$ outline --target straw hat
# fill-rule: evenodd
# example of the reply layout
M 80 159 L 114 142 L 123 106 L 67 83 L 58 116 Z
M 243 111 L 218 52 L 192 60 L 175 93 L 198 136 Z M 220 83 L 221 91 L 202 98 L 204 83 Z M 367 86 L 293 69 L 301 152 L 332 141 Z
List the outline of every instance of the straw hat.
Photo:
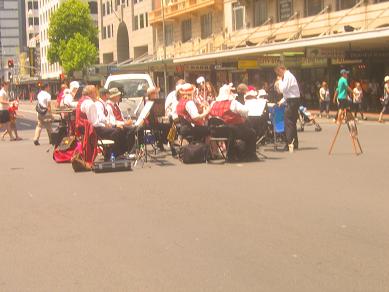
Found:
M 120 96 L 121 94 L 121 93 L 118 88 L 114 87 L 114 88 L 109 89 L 110 98 L 117 97 L 115 96 Z

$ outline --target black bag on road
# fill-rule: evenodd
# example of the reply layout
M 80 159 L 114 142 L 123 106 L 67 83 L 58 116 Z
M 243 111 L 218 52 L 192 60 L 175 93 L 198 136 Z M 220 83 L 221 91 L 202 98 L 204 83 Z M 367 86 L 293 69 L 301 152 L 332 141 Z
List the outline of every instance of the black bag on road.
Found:
M 187 145 L 186 145 L 181 148 L 180 157 L 183 163 L 187 164 L 202 163 L 206 162 L 208 160 L 209 150 L 209 146 L 204 143 L 191 143 Z

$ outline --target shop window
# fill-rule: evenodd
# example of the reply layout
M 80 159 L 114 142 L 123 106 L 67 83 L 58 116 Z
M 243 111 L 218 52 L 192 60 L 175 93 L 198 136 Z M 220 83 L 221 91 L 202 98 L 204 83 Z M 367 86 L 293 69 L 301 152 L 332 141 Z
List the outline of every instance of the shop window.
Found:
M 255 0 L 254 3 L 254 26 L 259 26 L 263 24 L 268 18 L 267 7 L 267 1 L 265 0 Z
M 337 0 L 337 6 L 338 10 L 349 9 L 355 6 L 357 2 L 357 0 Z
M 89 9 L 91 14 L 96 14 L 98 13 L 97 2 L 89 2 L 88 5 L 89 5 Z
M 322 11 L 323 7 L 323 0 L 305 0 L 305 15 L 307 16 L 311 16 L 319 14 Z
M 201 18 L 201 38 L 204 39 L 210 37 L 212 33 L 212 13 L 207 13 L 209 14 L 202 15 Z
M 181 22 L 182 41 L 182 42 L 186 42 L 190 40 L 192 37 L 192 24 L 191 19 L 189 19 Z
M 280 22 L 285 21 L 287 21 L 293 14 L 293 1 L 291 0 L 278 0 L 278 18 Z
M 240 30 L 244 28 L 245 26 L 245 7 L 240 5 L 241 4 L 236 3 L 233 7 L 233 25 L 234 30 Z
M 174 30 L 173 24 L 169 24 L 165 26 L 165 40 L 166 46 L 168 46 L 172 44 L 173 42 L 173 28 Z
M 134 16 L 134 20 L 133 29 L 135 31 L 139 29 L 138 16 L 136 16 L 138 15 Z
M 144 18 L 144 14 L 141 14 L 139 17 L 139 28 L 142 29 L 145 27 Z

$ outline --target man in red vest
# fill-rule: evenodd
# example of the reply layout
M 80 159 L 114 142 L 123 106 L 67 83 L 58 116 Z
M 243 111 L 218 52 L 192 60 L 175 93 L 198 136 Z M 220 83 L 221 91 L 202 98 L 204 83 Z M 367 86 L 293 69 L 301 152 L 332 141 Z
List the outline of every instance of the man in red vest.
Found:
M 255 131 L 246 124 L 246 119 L 249 111 L 241 103 L 234 99 L 231 90 L 231 85 L 225 85 L 220 88 L 219 95 L 214 103 L 212 103 L 210 112 L 209 113 L 209 117 L 216 117 L 222 119 L 231 131 L 230 140 L 230 147 L 228 155 L 230 160 L 234 160 L 234 148 L 238 139 L 245 142 L 245 148 L 244 159 L 248 161 L 254 161 L 258 160 L 256 153 L 256 136 Z
M 85 121 L 85 119 L 92 125 L 98 137 L 102 139 L 107 139 L 112 140 L 115 142 L 112 148 L 112 151 L 116 157 L 125 153 L 129 148 L 126 143 L 125 132 L 121 129 L 113 126 L 108 123 L 106 119 L 101 116 L 103 116 L 98 110 L 96 103 L 99 102 L 97 98 L 97 91 L 94 85 L 87 85 L 83 90 L 83 96 L 80 100 L 77 107 L 76 112 L 76 127 L 78 128 L 82 127 L 82 121 Z
M 185 84 L 180 87 L 179 94 L 178 93 L 179 101 L 176 110 L 180 121 L 181 127 L 180 131 L 182 136 L 186 137 L 191 136 L 198 141 L 203 140 L 209 135 L 209 131 L 208 127 L 204 126 L 205 122 L 205 118 L 209 112 L 209 107 L 203 108 L 203 112 L 200 114 L 196 105 L 193 99 L 193 95 L 194 89 L 192 85 L 188 83 Z

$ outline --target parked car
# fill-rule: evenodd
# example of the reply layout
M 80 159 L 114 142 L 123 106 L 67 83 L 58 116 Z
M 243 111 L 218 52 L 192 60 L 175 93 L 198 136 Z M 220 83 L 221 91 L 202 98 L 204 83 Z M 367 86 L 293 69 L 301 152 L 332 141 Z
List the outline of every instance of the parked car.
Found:
M 149 74 L 129 73 L 131 74 L 124 74 L 110 75 L 107 80 L 104 86 L 107 90 L 115 87 L 119 89 L 122 94 L 122 98 L 121 102 L 119 106 L 121 110 L 125 116 L 131 116 L 133 119 L 139 115 L 141 108 L 143 108 L 142 103 L 143 99 L 146 95 L 149 87 L 155 86 Z

